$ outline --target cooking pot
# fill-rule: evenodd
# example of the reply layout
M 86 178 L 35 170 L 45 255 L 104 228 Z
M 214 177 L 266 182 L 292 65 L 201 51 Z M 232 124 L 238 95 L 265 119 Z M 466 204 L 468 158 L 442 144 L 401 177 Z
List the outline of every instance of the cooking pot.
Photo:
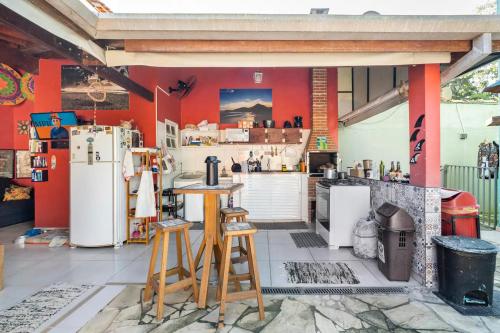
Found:
M 233 158 L 231 156 L 231 159 L 233 163 L 231 167 L 231 171 L 234 173 L 237 172 L 241 172 L 242 170 L 241 164 L 235 162 Z
M 273 120 L 264 120 L 263 123 L 264 128 L 274 128 L 275 126 L 275 121 Z
M 347 172 L 338 172 L 337 175 L 338 179 L 347 179 Z
M 336 179 L 337 177 L 337 171 L 333 168 L 324 168 L 323 171 L 323 177 L 329 179 Z

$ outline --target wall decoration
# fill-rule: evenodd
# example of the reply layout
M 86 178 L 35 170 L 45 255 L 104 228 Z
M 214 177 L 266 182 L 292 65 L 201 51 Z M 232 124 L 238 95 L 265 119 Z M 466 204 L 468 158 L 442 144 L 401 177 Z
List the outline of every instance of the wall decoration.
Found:
M 74 112 L 50 112 L 48 113 L 32 113 L 31 118 L 33 126 L 36 128 L 36 132 L 38 139 L 43 140 L 52 140 L 69 139 L 69 127 L 77 125 L 77 120 L 76 116 Z
M 421 114 L 417 119 L 414 125 L 414 129 L 412 134 L 410 138 L 410 144 L 417 141 L 418 139 L 418 135 L 420 134 L 423 123 L 425 116 L 425 114 Z M 420 139 L 416 144 L 413 149 L 415 153 L 410 159 L 410 164 L 414 165 L 418 163 L 418 158 L 422 151 L 425 143 L 425 139 Z
M 17 122 L 17 133 L 20 135 L 25 135 L 29 134 L 29 123 L 31 123 L 27 120 L 20 120 L 18 121 Z
M 16 153 L 16 178 L 31 178 L 31 170 L 30 151 L 28 150 L 17 150 Z
M 1 149 L 0 152 L 0 177 L 13 178 L 14 178 L 14 150 L 8 149 Z
M 21 78 L 20 74 L 13 69 L 7 65 L 0 63 L 0 105 L 17 105 L 21 103 L 25 100 L 21 92 L 20 83 Z
M 95 74 L 79 66 L 73 65 L 68 65 L 61 68 L 61 88 L 62 110 L 94 110 L 94 106 L 99 110 L 129 110 L 129 94 L 127 90 L 105 79 L 99 77 Z M 95 98 L 92 99 L 89 94 Z
M 224 124 L 237 124 L 239 120 L 246 121 L 262 122 L 264 120 L 272 120 L 272 89 L 220 89 L 220 122 Z
M 32 101 L 34 100 L 34 84 L 35 86 L 34 78 L 32 74 L 28 72 L 25 72 L 21 78 L 21 90 L 22 96 L 26 98 L 27 100 Z

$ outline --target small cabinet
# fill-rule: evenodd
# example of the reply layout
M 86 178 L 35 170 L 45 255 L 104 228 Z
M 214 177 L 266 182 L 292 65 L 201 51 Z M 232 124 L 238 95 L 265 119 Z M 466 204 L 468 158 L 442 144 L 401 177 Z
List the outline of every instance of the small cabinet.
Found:
M 298 144 L 302 143 L 302 129 L 300 128 L 285 128 L 287 129 L 283 129 L 284 142 L 288 144 Z
M 249 131 L 249 143 L 261 144 L 266 143 L 266 129 L 264 128 L 250 128 Z
M 272 128 L 268 128 L 266 129 L 267 135 L 267 143 L 274 144 L 278 144 L 283 143 L 283 130 L 281 129 Z

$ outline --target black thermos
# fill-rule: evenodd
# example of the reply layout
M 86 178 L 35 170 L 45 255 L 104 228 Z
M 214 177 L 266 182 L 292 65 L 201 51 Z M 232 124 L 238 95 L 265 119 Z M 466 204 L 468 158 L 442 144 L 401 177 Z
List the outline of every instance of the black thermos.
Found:
M 218 185 L 218 163 L 220 163 L 216 156 L 208 156 L 205 161 L 206 165 L 206 184 L 209 186 L 214 186 Z

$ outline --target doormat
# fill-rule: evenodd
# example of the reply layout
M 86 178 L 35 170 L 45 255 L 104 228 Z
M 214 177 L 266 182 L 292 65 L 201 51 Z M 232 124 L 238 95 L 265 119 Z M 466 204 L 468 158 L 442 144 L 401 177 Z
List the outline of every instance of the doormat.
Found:
M 358 284 L 360 283 L 359 279 L 353 270 L 346 263 L 324 262 L 326 263 L 303 262 L 285 262 L 284 266 L 287 273 L 289 283 L 304 284 Z
M 292 230 L 297 229 L 295 230 L 309 229 L 309 225 L 304 222 L 253 222 L 251 221 L 258 230 Z
M 192 226 L 191 226 L 190 230 L 204 230 L 204 223 L 200 222 L 193 222 Z
M 32 332 L 38 329 L 55 315 L 79 297 L 95 287 L 90 285 L 82 285 L 56 284 L 43 289 L 39 291 L 17 304 L 7 309 L 0 312 L 0 332 L 10 333 L 19 332 Z
M 467 306 L 453 303 L 447 299 L 438 292 L 432 292 L 447 304 L 463 315 L 466 316 L 500 316 L 500 292 L 495 290 L 493 292 L 493 300 L 491 306 L 469 305 Z
M 323 248 L 328 247 L 328 243 L 319 235 L 313 232 L 304 232 L 300 233 L 289 233 L 292 238 L 297 248 Z

